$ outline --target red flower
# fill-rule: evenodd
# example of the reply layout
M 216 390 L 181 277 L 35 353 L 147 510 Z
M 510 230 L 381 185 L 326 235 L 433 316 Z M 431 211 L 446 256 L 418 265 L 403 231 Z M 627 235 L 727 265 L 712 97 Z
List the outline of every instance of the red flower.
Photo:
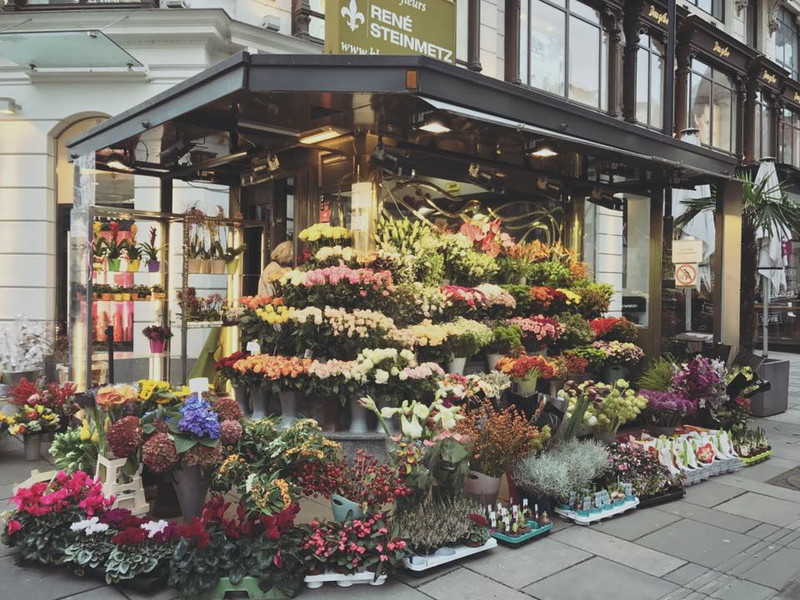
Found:
M 273 563 L 278 569 L 282 569 L 283 565 L 283 561 L 282 556 L 280 550 L 274 555 L 273 559 Z
M 180 533 L 181 537 L 190 539 L 192 544 L 199 550 L 202 550 L 210 544 L 210 537 L 203 522 L 199 518 L 195 517 L 189 524 L 180 525 Z
M 475 513 L 469 513 L 469 519 L 473 522 L 484 527 L 488 526 L 488 522 L 487 522 L 486 518 L 479 514 Z
M 7 532 L 10 537 L 22 529 L 21 524 L 16 520 L 10 520 L 7 524 Z
M 111 542 L 119 546 L 132 545 L 137 545 L 142 543 L 147 539 L 148 535 L 147 531 L 138 526 L 130 527 L 122 531 L 111 538 Z

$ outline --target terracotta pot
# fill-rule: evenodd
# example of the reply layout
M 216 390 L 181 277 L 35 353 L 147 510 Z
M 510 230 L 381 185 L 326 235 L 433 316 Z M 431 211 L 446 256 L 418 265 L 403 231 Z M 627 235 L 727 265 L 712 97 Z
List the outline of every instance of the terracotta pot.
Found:
M 109 301 L 112 300 L 112 294 L 110 293 L 105 293 L 101 294 L 101 299 L 105 301 Z
M 463 491 L 466 495 L 470 496 L 484 504 L 494 503 L 497 497 L 501 484 L 501 477 L 492 477 L 476 471 L 470 470 L 465 479 Z

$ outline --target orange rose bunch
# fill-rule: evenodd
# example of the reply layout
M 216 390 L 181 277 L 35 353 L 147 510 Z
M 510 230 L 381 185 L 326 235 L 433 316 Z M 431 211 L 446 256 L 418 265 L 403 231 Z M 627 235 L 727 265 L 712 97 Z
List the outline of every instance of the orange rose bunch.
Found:
M 101 387 L 98 391 L 96 397 L 96 403 L 105 410 L 107 410 L 125 405 L 134 402 L 137 396 L 137 392 L 132 386 L 124 384 Z
M 283 306 L 283 300 L 281 297 L 265 296 L 243 296 L 240 300 L 241 305 L 251 310 L 255 310 L 268 305 L 277 306 Z
M 272 382 L 278 390 L 286 391 L 299 386 L 301 378 L 307 374 L 312 359 L 261 354 L 249 356 L 239 360 L 233 365 L 233 369 L 241 374 L 244 381 L 252 385 L 257 385 L 267 381 Z
M 555 365 L 544 357 L 539 355 L 528 355 L 523 352 L 518 357 L 506 356 L 500 359 L 496 366 L 496 369 L 506 374 L 513 380 L 521 380 L 532 376 L 547 379 L 553 378 L 556 373 L 556 369 Z

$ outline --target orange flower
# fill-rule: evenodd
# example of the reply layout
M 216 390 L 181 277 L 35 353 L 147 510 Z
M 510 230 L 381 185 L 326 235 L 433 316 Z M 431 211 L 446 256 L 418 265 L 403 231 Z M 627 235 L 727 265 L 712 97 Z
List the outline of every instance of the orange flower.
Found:
M 134 401 L 137 395 L 136 390 L 130 385 L 123 384 L 112 386 L 106 386 L 99 389 L 96 397 L 96 401 L 99 406 L 106 408 L 120 406 Z

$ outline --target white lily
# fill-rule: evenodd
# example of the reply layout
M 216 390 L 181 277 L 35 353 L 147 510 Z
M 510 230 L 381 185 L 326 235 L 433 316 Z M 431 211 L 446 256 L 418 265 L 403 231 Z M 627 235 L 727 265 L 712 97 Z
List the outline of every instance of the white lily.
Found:
M 423 420 L 428 418 L 430 411 L 429 407 L 421 403 L 415 402 L 413 408 L 413 415 L 418 418 Z
M 422 434 L 422 427 L 416 417 L 412 417 L 410 421 L 405 415 L 401 415 L 400 422 L 401 420 L 401 429 L 404 435 L 413 439 L 419 439 Z

